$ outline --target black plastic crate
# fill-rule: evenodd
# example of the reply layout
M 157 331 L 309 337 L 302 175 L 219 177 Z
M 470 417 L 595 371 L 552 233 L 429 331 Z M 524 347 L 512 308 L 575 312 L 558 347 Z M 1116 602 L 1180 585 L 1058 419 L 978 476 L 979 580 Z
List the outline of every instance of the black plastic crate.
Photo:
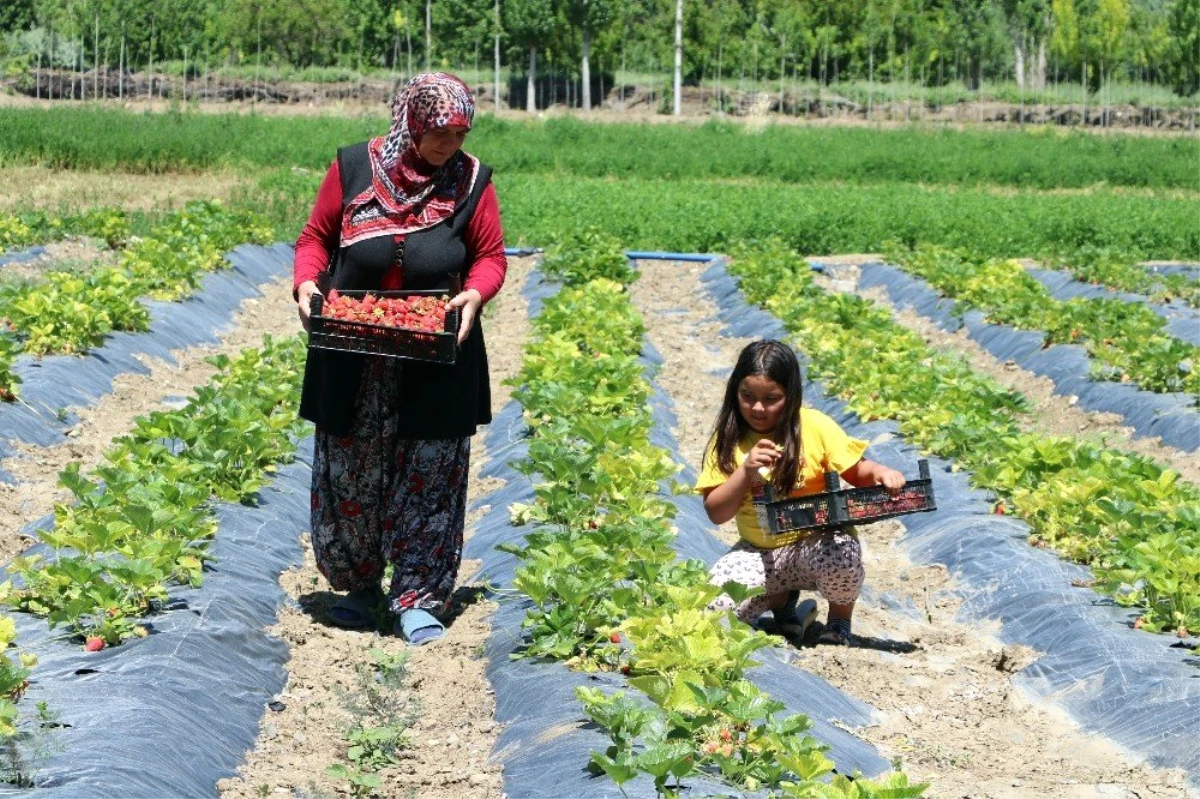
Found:
M 457 356 L 457 338 L 461 317 L 459 307 L 447 311 L 443 332 L 421 331 L 372 323 L 337 319 L 322 315 L 325 297 L 315 293 L 311 300 L 308 348 L 450 364 L 454 364 Z M 339 295 L 361 299 L 369 294 L 379 298 L 411 298 L 425 296 L 453 296 L 450 292 L 442 290 L 404 290 L 352 291 L 338 291 Z
M 905 485 L 894 498 L 884 486 L 862 488 L 840 489 L 840 478 L 836 472 L 827 472 L 825 476 L 827 491 L 823 493 L 772 501 L 768 490 L 768 501 L 756 504 L 760 526 L 771 534 L 779 534 L 801 530 L 830 528 L 849 525 L 870 523 L 902 515 L 936 510 L 936 503 L 927 461 L 921 458 L 918 462 L 919 479 L 906 481 Z

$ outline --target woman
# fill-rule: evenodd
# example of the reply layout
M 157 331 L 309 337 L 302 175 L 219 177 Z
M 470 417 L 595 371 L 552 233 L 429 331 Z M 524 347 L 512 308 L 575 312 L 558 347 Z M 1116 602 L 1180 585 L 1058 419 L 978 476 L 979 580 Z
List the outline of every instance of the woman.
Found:
M 434 73 L 415 76 L 394 98 L 392 126 L 386 136 L 340 149 L 321 186 L 309 220 L 296 245 L 294 285 L 302 324 L 308 329 L 311 296 L 323 289 L 448 289 L 457 277 L 463 287 L 447 304 L 460 309 L 459 351 L 454 366 L 309 350 L 299 414 L 316 424 L 312 490 L 312 541 L 318 567 L 335 590 L 347 592 L 330 608 L 333 623 L 347 627 L 367 627 L 385 595 L 380 586 L 387 566 L 392 567 L 385 599 L 395 617 L 394 632 L 412 644 L 423 644 L 445 634 L 439 616 L 447 611 L 461 559 L 470 441 L 478 425 L 491 421 L 489 377 L 479 310 L 501 288 L 507 267 L 497 201 L 490 169 L 460 149 L 473 121 L 474 103 L 467 85 L 453 75 Z

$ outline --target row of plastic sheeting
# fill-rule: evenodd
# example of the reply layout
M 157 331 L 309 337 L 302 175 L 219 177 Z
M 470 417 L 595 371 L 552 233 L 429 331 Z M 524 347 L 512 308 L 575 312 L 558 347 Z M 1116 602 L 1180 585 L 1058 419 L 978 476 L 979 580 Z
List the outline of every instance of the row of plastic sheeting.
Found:
M 10 264 L 17 264 L 27 262 L 35 259 L 46 253 L 46 248 L 40 245 L 36 245 L 26 249 L 14 251 L 0 251 L 0 269 Z
M 611 744 L 605 733 L 586 721 L 574 691 L 580 685 L 615 691 L 627 688 L 623 677 L 614 673 L 584 674 L 570 671 L 561 664 L 511 659 L 524 646 L 521 625 L 530 601 L 507 594 L 519 563 L 514 556 L 496 551 L 497 544 L 522 541 L 529 529 L 511 524 L 508 509 L 513 502 L 530 504 L 534 498 L 533 484 L 511 466 L 527 454 L 527 432 L 520 405 L 513 401 L 497 414 L 485 437 L 488 461 L 479 476 L 506 481 L 503 487 L 475 501 L 474 507 L 489 506 L 488 514 L 476 524 L 464 556 L 483 561 L 482 571 L 473 578 L 496 587 L 499 606 L 485 651 L 488 677 L 495 689 L 497 722 L 502 725 L 494 755 L 504 766 L 504 792 L 511 797 L 617 797 L 623 793 L 607 776 L 593 776 L 587 769 L 591 752 L 604 750 Z M 844 773 L 880 774 L 891 767 L 874 749 L 842 728 L 870 724 L 874 711 L 819 678 L 788 663 L 785 649 L 755 653 L 762 665 L 750 671 L 749 678 L 787 706 L 789 713 L 804 713 L 814 721 L 813 735 L 832 747 L 828 755 Z M 678 507 L 676 549 L 680 557 L 695 558 L 711 564 L 727 550 L 717 539 L 697 497 L 670 497 Z M 651 443 L 673 453 L 679 448 L 670 430 L 676 422 L 669 398 L 656 385 L 651 402 L 654 420 Z M 543 299 L 558 292 L 558 285 L 544 281 L 535 270 L 524 290 L 533 317 L 539 314 Z M 686 784 L 690 796 L 728 795 L 733 789 L 714 780 L 690 779 Z M 653 780 L 643 775 L 622 787 L 628 797 L 654 797 Z M 644 349 L 647 369 L 660 362 L 648 341 Z M 694 473 L 685 472 L 684 479 L 694 479 Z
M 287 645 L 267 633 L 287 599 L 277 580 L 280 573 L 303 562 L 299 534 L 308 527 L 311 439 L 302 443 L 296 462 L 281 468 L 253 505 L 221 504 L 215 509 L 218 526 L 200 588 L 172 586 L 167 606 L 144 622 L 151 634 L 96 653 L 85 652 L 79 641 L 25 613 L 7 612 L 17 622 L 17 647 L 38 656 L 27 691 L 18 704 L 23 719 L 31 718 L 38 703 L 46 702 L 58 725 L 39 737 L 27 720 L 20 748 L 26 756 L 25 768 L 39 787 L 5 794 L 45 797 L 213 797 L 219 779 L 231 776 L 258 739 L 258 724 L 267 704 L 286 684 Z M 242 300 L 259 293 L 257 285 L 290 272 L 292 257 L 290 246 L 270 247 L 242 246 L 229 255 L 233 269 L 207 276 L 199 293 L 183 303 L 152 303 L 154 320 L 150 333 L 113 335 L 104 346 L 83 357 L 46 358 L 39 364 L 25 362 L 27 408 L 19 414 L 21 440 L 52 443 L 61 438 L 63 424 L 49 409 L 93 401 L 107 390 L 117 373 L 147 371 L 134 357 L 139 352 L 170 359 L 170 350 L 214 341 Z M 52 515 L 25 528 L 28 533 L 53 524 Z M 36 543 L 27 553 L 54 557 L 47 546 Z
M 925 282 L 891 265 L 873 263 L 862 266 L 859 284 L 860 289 L 880 288 L 884 290 L 892 304 L 901 309 L 910 309 L 930 319 L 942 329 L 951 332 L 964 328 L 971 339 L 1001 361 L 1011 360 L 1023 369 L 1050 379 L 1059 395 L 1076 397 L 1083 409 L 1119 414 L 1139 437 L 1159 437 L 1167 445 L 1186 452 L 1200 451 L 1200 415 L 1196 407 L 1196 398 L 1184 393 L 1161 394 L 1143 390 L 1130 383 L 1093 380 L 1090 376 L 1091 362 L 1084 348 L 1076 345 L 1045 346 L 1046 334 L 1040 331 L 1019 330 L 1007 325 L 989 323 L 979 311 L 960 312 L 955 301 L 941 296 Z
M 955 594 L 963 600 L 957 618 L 964 623 L 999 622 L 1002 642 L 1028 645 L 1042 654 L 1037 661 L 1014 675 L 1014 684 L 1035 699 L 1046 700 L 1066 710 L 1087 732 L 1102 734 L 1157 766 L 1185 769 L 1194 785 L 1200 786 L 1200 660 L 1192 650 L 1172 643 L 1174 638 L 1133 629 L 1138 610 L 1118 607 L 1111 599 L 1072 584 L 1091 577 L 1088 569 L 1062 560 L 1049 551 L 1028 546 L 1029 527 L 1017 518 L 992 514 L 994 496 L 971 487 L 969 473 L 952 471 L 950 462 L 925 455 L 899 438 L 894 422 L 863 422 L 839 400 L 824 394 L 819 383 L 805 383 L 805 403 L 828 414 L 852 436 L 871 441 L 870 458 L 904 471 L 921 456 L 929 460 L 938 510 L 902 517 L 906 532 L 899 543 L 914 564 L 944 564 L 956 580 Z M 733 335 L 787 339 L 779 320 L 746 304 L 735 281 L 718 263 L 704 273 L 703 281 Z M 900 284 L 899 297 L 912 290 L 898 269 L 885 272 Z M 863 285 L 880 285 L 880 276 Z

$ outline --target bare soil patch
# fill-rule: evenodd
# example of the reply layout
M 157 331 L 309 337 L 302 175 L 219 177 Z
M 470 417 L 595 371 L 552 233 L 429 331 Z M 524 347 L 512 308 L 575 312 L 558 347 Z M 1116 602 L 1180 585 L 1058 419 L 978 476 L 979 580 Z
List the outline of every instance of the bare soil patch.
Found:
M 110 249 L 103 241 L 87 238 L 69 238 L 43 245 L 45 251 L 34 258 L 6 263 L 0 270 L 0 286 L 35 282 L 48 272 L 57 271 L 83 272 L 117 264 L 120 252 Z
M 888 757 L 899 758 L 911 777 L 931 783 L 931 796 L 1009 799 L 1076 797 L 1191 797 L 1183 772 L 1151 769 L 1107 740 L 1085 734 L 1056 708 L 1027 698 L 1012 683 L 1011 674 L 1036 659 L 1036 653 L 1024 647 L 1002 646 L 990 630 L 956 623 L 957 602 L 947 597 L 954 581 L 942 566 L 915 566 L 895 543 L 904 528 L 895 520 L 859 528 L 864 547 L 868 585 L 922 610 L 915 620 L 861 599 L 855 615 L 855 634 L 873 642 L 872 646 L 808 648 L 794 651 L 795 663 L 881 711 L 875 724 L 852 731 Z M 650 340 L 665 359 L 657 379 L 675 404 L 680 458 L 697 467 L 721 401 L 727 371 L 748 339 L 721 336 L 715 308 L 703 294 L 699 281 L 704 264 L 642 261 L 633 299 L 644 315 Z M 824 618 L 827 606 L 817 597 Z
M 190 201 L 216 199 L 228 202 L 237 188 L 245 184 L 249 178 L 231 172 L 217 171 L 200 174 L 172 174 L 168 180 L 161 176 L 109 171 L 59 170 L 41 166 L 8 166 L 0 169 L 0 214 L 34 210 L 62 213 L 80 212 L 99 207 L 118 207 L 128 211 L 151 211 L 160 212 L 180 209 Z
M 280 581 L 293 604 L 281 609 L 279 622 L 270 631 L 287 642 L 291 650 L 286 687 L 277 699 L 285 705 L 278 712 L 268 711 L 261 722 L 258 742 L 236 775 L 218 784 L 222 799 L 298 794 L 345 795 L 346 786 L 325 775 L 325 768 L 346 757 L 344 733 L 351 722 L 342 695 L 353 688 L 357 666 L 369 663 L 369 650 L 374 647 L 391 653 L 406 650 L 404 642 L 381 632 L 343 630 L 325 623 L 327 610 L 335 595 L 317 569 L 304 531 L 305 544 L 304 567 L 284 574 Z M 470 580 L 480 563 L 463 563 L 455 601 L 455 615 L 444 638 L 426 646 L 408 649 L 409 688 L 419 707 L 419 718 L 410 730 L 411 745 L 404 750 L 400 765 L 379 772 L 383 780 L 380 796 L 473 797 L 496 799 L 503 796 L 501 768 L 489 760 L 497 736 L 492 690 L 485 677 L 481 649 L 490 631 L 491 603 L 476 601 L 483 587 Z M 483 322 L 488 338 L 494 412 L 507 403 L 511 390 L 502 382 L 519 370 L 522 345 L 529 333 L 526 304 L 520 290 L 533 265 L 533 258 L 510 258 L 506 286 L 486 308 Z M 469 503 L 499 487 L 500 482 L 479 480 L 477 471 L 489 461 L 481 431 L 472 442 L 472 475 L 468 495 Z M 484 506 L 468 519 L 467 538 L 471 535 L 474 522 L 490 509 Z

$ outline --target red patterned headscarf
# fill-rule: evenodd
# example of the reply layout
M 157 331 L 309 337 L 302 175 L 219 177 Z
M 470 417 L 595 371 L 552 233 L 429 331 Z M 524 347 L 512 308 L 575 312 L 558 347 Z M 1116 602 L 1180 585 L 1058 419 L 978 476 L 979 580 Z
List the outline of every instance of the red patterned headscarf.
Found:
M 425 73 L 413 77 L 397 95 L 393 103 L 393 122 L 387 136 L 372 139 L 367 146 L 373 175 L 371 186 L 346 205 L 342 223 L 342 246 L 379 236 L 405 234 L 432 227 L 452 215 L 459 199 L 467 196 L 473 189 L 479 168 L 479 160 L 460 150 L 440 167 L 433 167 L 418 155 L 418 146 L 424 133 L 433 128 L 449 126 L 472 127 L 474 102 L 469 89 L 458 77 L 445 73 Z

